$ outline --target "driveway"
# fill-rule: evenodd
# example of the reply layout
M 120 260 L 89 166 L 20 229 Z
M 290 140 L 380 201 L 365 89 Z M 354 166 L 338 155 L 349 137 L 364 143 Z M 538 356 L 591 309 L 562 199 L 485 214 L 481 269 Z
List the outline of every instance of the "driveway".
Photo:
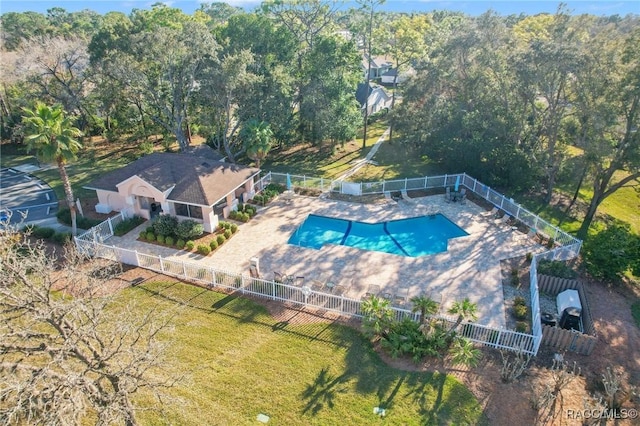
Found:
M 36 166 L 30 164 L 16 167 L 0 169 L 0 209 L 11 213 L 11 223 L 16 224 L 23 221 L 32 224 L 41 224 L 57 223 L 56 215 L 58 208 L 58 201 L 54 192 L 47 183 L 28 173 L 40 169 Z

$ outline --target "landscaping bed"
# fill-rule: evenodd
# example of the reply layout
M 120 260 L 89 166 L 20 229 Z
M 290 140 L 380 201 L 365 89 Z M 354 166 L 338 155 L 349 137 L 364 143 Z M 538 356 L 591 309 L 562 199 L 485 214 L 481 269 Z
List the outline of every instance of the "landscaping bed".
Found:
M 164 215 L 158 217 L 153 224 L 139 234 L 138 240 L 158 245 L 197 253 L 203 256 L 208 256 L 229 239 L 238 231 L 238 225 L 232 223 L 220 221 L 218 227 L 214 233 L 206 233 L 203 229 L 203 225 L 193 220 L 188 219 L 179 222 L 174 216 Z

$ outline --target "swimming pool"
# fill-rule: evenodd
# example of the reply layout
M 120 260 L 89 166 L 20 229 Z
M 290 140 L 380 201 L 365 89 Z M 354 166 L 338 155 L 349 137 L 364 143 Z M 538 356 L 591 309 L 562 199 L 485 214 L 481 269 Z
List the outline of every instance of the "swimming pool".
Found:
M 319 249 L 326 244 L 344 245 L 365 250 L 381 252 L 410 257 L 418 257 L 443 252 L 447 250 L 448 239 L 470 235 L 461 228 L 441 214 L 430 215 L 378 223 L 367 223 L 333 218 L 315 215 L 310 215 L 290 237 L 287 243 L 310 248 Z

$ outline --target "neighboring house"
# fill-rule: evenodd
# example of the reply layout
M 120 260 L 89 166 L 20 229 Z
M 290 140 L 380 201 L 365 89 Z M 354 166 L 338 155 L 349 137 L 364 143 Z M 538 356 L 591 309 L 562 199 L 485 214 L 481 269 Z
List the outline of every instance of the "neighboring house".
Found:
M 160 213 L 174 215 L 180 218 L 190 218 L 203 223 L 206 232 L 212 232 L 217 228 L 219 218 L 226 218 L 232 210 L 236 210 L 240 197 L 244 203 L 255 195 L 254 184 L 260 169 L 222 162 L 193 154 L 154 153 L 143 157 L 121 168 L 108 173 L 88 184 L 85 188 L 95 190 L 99 201 L 95 208 L 98 213 L 108 213 L 112 211 L 122 211 L 128 216 L 137 215 L 149 219 Z
M 383 87 L 369 84 L 359 83 L 357 89 L 356 94 L 356 98 L 360 105 L 363 112 L 366 105 L 367 95 L 368 92 L 368 116 L 382 110 L 390 108 L 392 99 L 390 95 L 385 91 Z
M 381 76 L 381 84 L 388 85 L 394 85 L 394 80 L 398 74 L 397 68 L 392 68 L 387 71 Z M 413 69 L 409 69 L 406 71 L 401 72 L 397 79 L 397 84 L 400 84 L 407 80 L 409 77 L 415 74 L 415 72 Z
M 363 72 L 363 74 L 366 78 L 368 67 L 368 61 L 370 61 L 371 67 L 369 75 L 369 80 L 376 79 L 380 78 L 386 72 L 393 67 L 393 63 L 389 60 L 384 57 L 374 57 L 369 60 L 369 56 L 364 53 L 361 65 Z

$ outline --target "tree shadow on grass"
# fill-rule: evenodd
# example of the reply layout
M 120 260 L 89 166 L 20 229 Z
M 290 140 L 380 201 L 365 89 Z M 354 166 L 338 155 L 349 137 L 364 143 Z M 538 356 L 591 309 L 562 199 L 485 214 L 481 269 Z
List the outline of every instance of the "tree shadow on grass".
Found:
M 334 376 L 329 372 L 329 368 L 325 366 L 321 369 L 312 383 L 307 386 L 301 395 L 302 399 L 307 401 L 301 413 L 315 415 L 325 408 L 332 409 L 335 404 L 336 394 L 343 393 L 347 391 L 345 384 L 348 380 L 348 374 L 344 374 L 339 376 Z

